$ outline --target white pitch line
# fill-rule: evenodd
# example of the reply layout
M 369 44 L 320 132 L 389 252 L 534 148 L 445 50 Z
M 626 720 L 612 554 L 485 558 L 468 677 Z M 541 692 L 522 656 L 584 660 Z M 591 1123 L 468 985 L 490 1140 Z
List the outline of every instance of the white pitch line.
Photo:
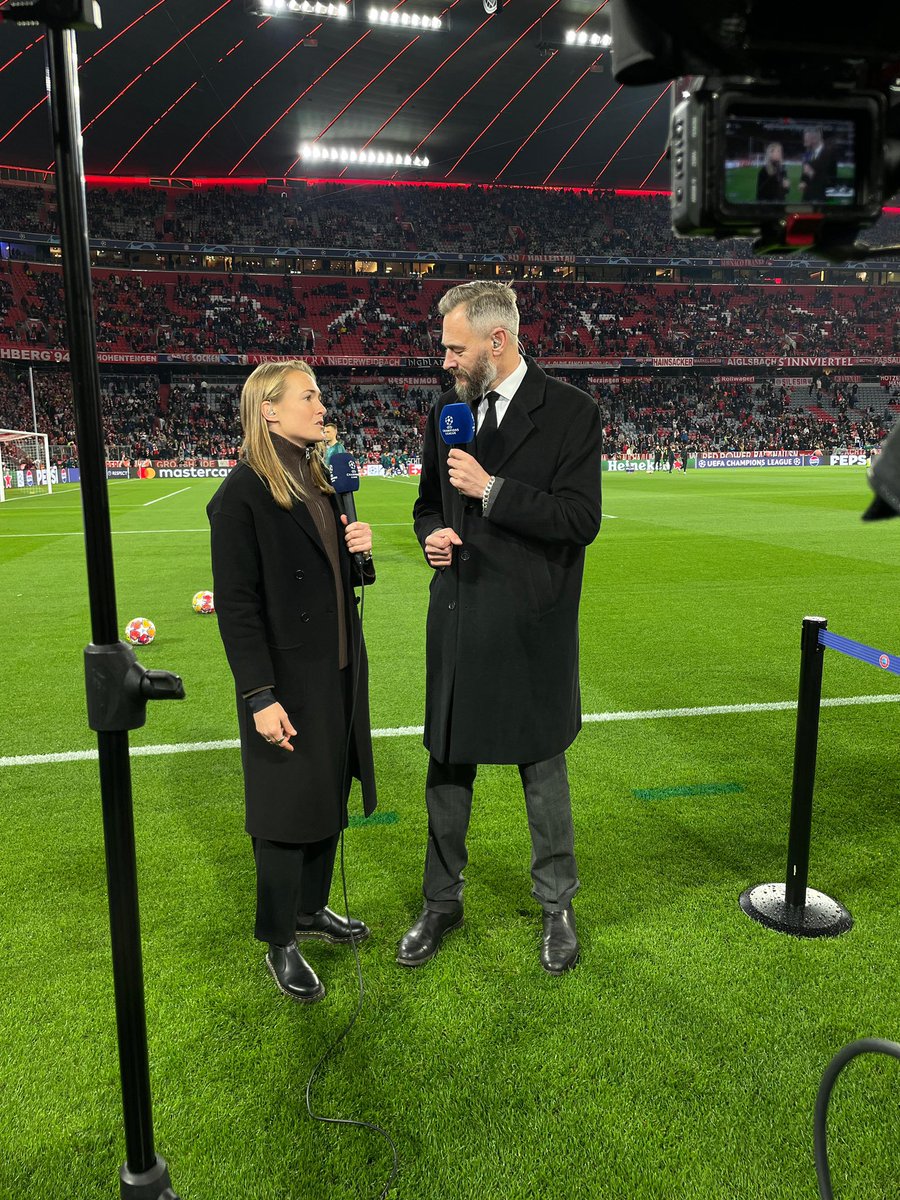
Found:
M 209 526 L 199 528 L 143 530 L 145 529 L 125 530 L 111 530 L 113 535 L 124 536 L 176 534 L 209 534 Z M 78 531 L 0 534 L 0 539 L 66 537 L 83 537 L 83 530 Z M 374 523 L 371 528 L 395 527 L 408 526 L 412 531 L 412 522 L 399 522 L 395 523 Z
M 181 494 L 189 489 L 189 487 L 185 487 L 176 491 L 147 502 L 144 502 L 143 507 L 149 506 L 176 495 Z
M 651 720 L 717 715 L 744 714 L 796 710 L 797 701 L 783 701 L 668 709 L 642 710 L 584 714 L 583 723 L 608 723 L 624 721 Z M 155 756 L 192 752 L 237 749 L 240 744 L 238 738 L 190 743 L 163 744 L 131 747 L 130 757 Z M 0 757 L 0 767 L 28 766 L 80 761 L 96 761 L 98 757 L 97 749 L 46 754 Z M 822 699 L 821 707 L 841 707 L 900 702 L 900 694 L 882 694 L 838 698 Z M 420 736 L 425 732 L 423 726 L 401 726 L 372 729 L 372 738 L 390 738 Z
M 126 536 L 130 537 L 149 534 L 157 535 L 193 533 L 209 533 L 209 527 L 204 528 L 180 529 L 134 530 L 112 530 L 111 533 L 115 536 Z M 40 533 L 20 534 L 0 534 L 0 539 L 74 536 L 75 537 L 83 537 L 83 529 L 75 532 Z

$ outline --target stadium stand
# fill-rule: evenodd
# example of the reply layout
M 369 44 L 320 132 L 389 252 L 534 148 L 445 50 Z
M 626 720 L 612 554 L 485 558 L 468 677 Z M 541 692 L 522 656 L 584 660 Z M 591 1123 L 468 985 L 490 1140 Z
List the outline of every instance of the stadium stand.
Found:
M 438 280 L 357 277 L 334 280 L 297 276 L 113 271 L 94 271 L 98 345 L 99 349 L 194 351 L 439 356 L 440 336 L 435 303 L 447 284 Z M 895 354 L 900 352 L 900 319 L 891 312 L 893 293 L 886 288 L 767 285 L 622 284 L 525 282 L 517 285 L 525 347 L 540 357 L 761 355 Z M 61 272 L 55 267 L 10 262 L 0 278 L 0 308 L 5 336 L 56 348 L 66 344 Z
M 657 195 L 626 195 L 604 190 L 559 191 L 482 186 L 348 186 L 323 183 L 281 188 L 262 185 L 247 187 L 208 186 L 184 189 L 91 186 L 88 192 L 89 225 L 92 238 L 225 245 L 243 244 L 491 253 L 669 256 L 674 252 L 713 257 L 748 256 L 749 242 L 700 239 L 675 244 L 669 223 L 668 197 Z M 58 228 L 53 188 L 1 184 L 4 230 L 53 234 Z M 875 243 L 896 241 L 897 217 L 888 215 L 880 222 Z
M 243 371 L 217 374 L 214 367 L 161 367 L 164 356 L 272 354 L 385 360 L 362 377 L 327 365 L 318 367 L 323 394 L 348 449 L 385 466 L 417 457 L 425 413 L 440 388 L 435 371 L 442 353 L 436 303 L 448 280 L 418 276 L 303 275 L 286 272 L 131 270 L 122 267 L 94 269 L 98 349 L 111 355 L 146 355 L 155 366 L 103 373 L 103 428 L 111 458 L 233 460 L 239 449 L 238 401 Z M 602 358 L 894 355 L 900 353 L 900 330 L 890 286 L 807 283 L 799 273 L 778 284 L 655 282 L 648 276 L 629 282 L 517 280 L 524 346 L 541 361 L 562 360 L 603 409 L 609 454 L 649 454 L 659 444 L 697 451 L 862 447 L 878 444 L 895 416 L 897 393 L 883 371 L 838 382 L 815 370 L 801 385 L 757 372 L 734 378 L 672 373 L 623 378 L 595 373 Z M 214 242 L 221 248 L 249 243 L 517 254 L 672 254 L 673 246 L 665 197 L 478 187 L 348 187 L 328 184 L 300 188 L 202 187 L 190 190 L 94 186 L 88 191 L 92 235 L 109 239 L 144 239 L 159 243 Z M 14 257 L 0 259 L 0 345 L 33 347 L 60 358 L 67 342 L 60 267 Z M 49 435 L 56 462 L 70 462 L 75 445 L 69 374 L 59 366 L 35 371 L 39 429 Z M 23 233 L 54 233 L 57 213 L 52 188 L 2 184 L 3 224 Z M 22 367 L 0 367 L 0 423 L 11 429 L 31 426 L 30 399 Z M 691 255 L 747 253 L 735 244 L 690 242 Z M 399 365 L 400 355 L 430 374 Z
M 900 391 L 876 383 L 848 384 L 819 379 L 822 386 L 785 387 L 776 379 L 739 383 L 688 375 L 595 382 L 588 372 L 579 372 L 576 381 L 594 395 L 603 413 L 607 454 L 614 456 L 649 454 L 658 445 L 672 444 L 690 451 L 802 450 L 873 447 L 881 441 L 899 409 Z M 238 410 L 242 377 L 174 373 L 166 384 L 156 375 L 103 374 L 103 424 L 110 459 L 234 459 L 240 444 Z M 414 377 L 357 379 L 351 376 L 319 373 L 319 381 L 330 416 L 337 422 L 342 443 L 364 460 L 377 462 L 393 456 L 404 462 L 417 459 L 426 411 L 441 389 L 436 382 L 418 382 Z M 39 431 L 49 434 L 53 461 L 71 466 L 74 452 L 74 423 L 69 372 L 58 369 L 34 371 Z M 31 410 L 26 374 L 8 365 L 0 370 L 0 424 L 7 428 L 31 428 Z

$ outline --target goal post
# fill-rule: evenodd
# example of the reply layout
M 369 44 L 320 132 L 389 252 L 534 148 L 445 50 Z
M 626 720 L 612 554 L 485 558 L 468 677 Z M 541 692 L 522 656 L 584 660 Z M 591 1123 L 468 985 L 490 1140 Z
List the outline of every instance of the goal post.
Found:
M 10 498 L 9 493 L 14 492 L 21 497 L 53 494 L 53 469 L 50 462 L 48 435 L 40 433 L 0 429 L 0 503 Z

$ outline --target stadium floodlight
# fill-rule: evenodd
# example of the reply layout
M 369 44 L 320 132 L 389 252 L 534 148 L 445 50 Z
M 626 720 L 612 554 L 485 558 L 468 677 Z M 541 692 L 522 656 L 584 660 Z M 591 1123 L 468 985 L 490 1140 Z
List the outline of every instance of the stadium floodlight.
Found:
M 367 19 L 370 24 L 385 27 L 420 31 L 440 31 L 449 29 L 449 20 L 444 17 L 400 10 L 389 10 L 372 5 L 367 9 Z
M 578 30 L 570 29 L 565 32 L 564 39 L 564 45 L 568 47 L 583 47 L 608 49 L 612 44 L 612 37 L 610 33 L 589 33 L 583 29 Z
M 353 165 L 427 168 L 431 162 L 427 156 L 422 157 L 403 151 L 374 150 L 368 147 L 324 146 L 316 142 L 304 142 L 300 147 L 300 158 L 305 163 L 339 163 L 345 165 Z
M 250 15 L 269 17 L 287 17 L 296 19 L 309 18 L 319 20 L 332 19 L 345 22 L 353 15 L 352 2 L 346 3 L 341 0 L 245 0 L 245 9 Z

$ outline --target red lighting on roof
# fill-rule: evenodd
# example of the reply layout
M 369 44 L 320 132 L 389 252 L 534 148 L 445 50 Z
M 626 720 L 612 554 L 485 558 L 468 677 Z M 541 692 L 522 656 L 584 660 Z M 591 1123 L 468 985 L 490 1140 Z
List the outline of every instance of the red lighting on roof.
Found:
M 650 105 L 644 113 L 635 124 L 610 157 L 593 181 L 596 184 L 623 148 L 650 113 L 663 98 L 672 86 L 671 82 L 667 82 L 659 95 Z
M 621 91 L 624 85 L 620 84 L 617 88 L 607 99 L 568 148 L 543 180 L 543 185 L 546 186 L 549 179 L 606 109 Z

